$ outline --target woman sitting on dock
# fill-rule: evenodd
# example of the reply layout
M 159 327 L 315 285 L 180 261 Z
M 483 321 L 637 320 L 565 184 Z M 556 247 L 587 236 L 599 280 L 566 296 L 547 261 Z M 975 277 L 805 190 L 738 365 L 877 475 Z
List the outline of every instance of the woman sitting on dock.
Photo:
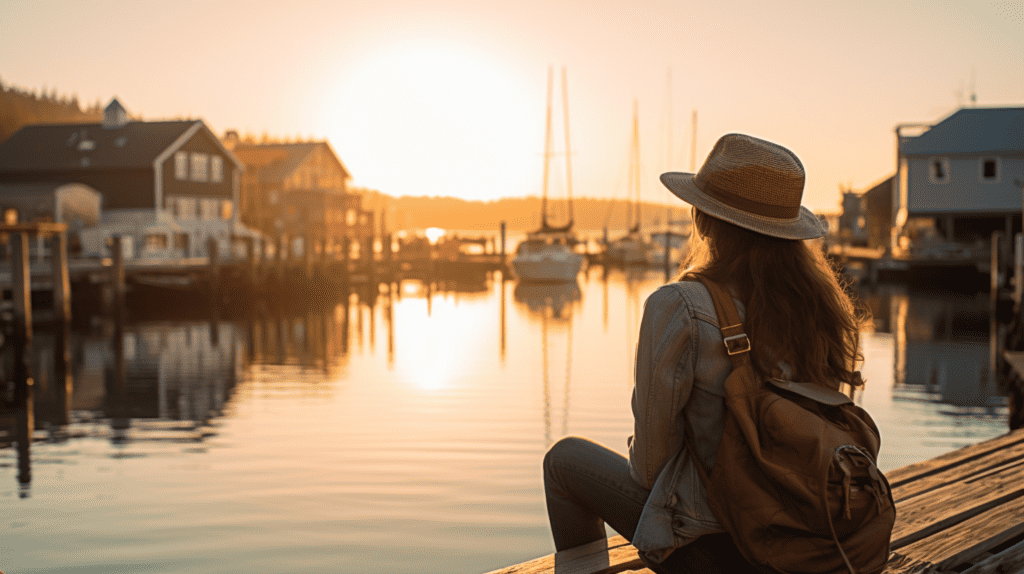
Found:
M 546 502 L 556 550 L 560 551 L 605 538 L 605 522 L 632 542 L 650 568 L 658 573 L 754 571 L 711 510 L 704 484 L 684 446 L 686 431 L 694 438 L 696 456 L 707 470 L 714 466 L 726 414 L 723 383 L 733 369 L 711 296 L 700 282 L 681 279 L 694 271 L 731 291 L 750 342 L 750 359 L 761 381 L 776 377 L 789 381 L 832 381 L 862 384 L 853 367 L 859 356 L 859 332 L 863 319 L 819 250 L 803 241 L 824 236 L 825 227 L 802 203 L 804 168 L 792 152 L 771 142 L 733 133 L 720 138 L 698 174 L 666 173 L 660 178 L 670 191 L 693 206 L 694 237 L 683 275 L 654 292 L 646 301 L 637 347 L 633 397 L 634 435 L 628 439 L 629 459 L 601 445 L 580 437 L 566 437 L 551 447 L 544 460 Z

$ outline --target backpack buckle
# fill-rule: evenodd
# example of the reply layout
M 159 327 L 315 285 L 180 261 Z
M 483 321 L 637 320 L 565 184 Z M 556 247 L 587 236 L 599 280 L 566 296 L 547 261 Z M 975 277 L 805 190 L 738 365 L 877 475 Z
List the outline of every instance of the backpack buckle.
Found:
M 723 338 L 723 341 L 728 355 L 734 355 L 750 351 L 751 348 L 749 340 L 745 333 L 741 333 L 741 334 Z

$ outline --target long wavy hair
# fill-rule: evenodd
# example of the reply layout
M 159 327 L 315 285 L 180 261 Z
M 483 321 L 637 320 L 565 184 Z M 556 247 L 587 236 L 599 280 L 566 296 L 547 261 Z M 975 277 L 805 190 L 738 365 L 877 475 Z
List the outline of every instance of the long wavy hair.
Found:
M 690 252 L 683 264 L 682 276 L 691 271 L 698 272 L 723 285 L 730 285 L 746 307 L 744 326 L 751 343 L 752 362 L 761 377 L 777 376 L 777 363 L 784 362 L 791 367 L 793 380 L 833 386 L 843 382 L 857 387 L 864 383 L 855 367 L 863 359 L 859 342 L 859 330 L 870 319 L 867 310 L 856 302 L 840 281 L 839 275 L 820 250 L 802 240 L 779 239 L 747 230 L 693 209 L 695 234 L 690 238 Z

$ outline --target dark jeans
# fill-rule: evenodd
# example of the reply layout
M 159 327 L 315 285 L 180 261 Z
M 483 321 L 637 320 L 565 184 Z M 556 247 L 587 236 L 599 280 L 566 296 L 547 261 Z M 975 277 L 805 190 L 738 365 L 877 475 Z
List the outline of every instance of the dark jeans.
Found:
M 544 481 L 548 514 L 556 549 L 560 551 L 605 538 L 605 522 L 628 540 L 632 540 L 649 492 L 637 484 L 630 474 L 626 458 L 597 443 L 578 437 L 565 437 L 550 448 L 544 459 Z M 648 567 L 660 574 L 756 572 L 742 557 L 728 534 L 701 536 L 690 544 L 677 549 L 661 564 L 648 563 Z

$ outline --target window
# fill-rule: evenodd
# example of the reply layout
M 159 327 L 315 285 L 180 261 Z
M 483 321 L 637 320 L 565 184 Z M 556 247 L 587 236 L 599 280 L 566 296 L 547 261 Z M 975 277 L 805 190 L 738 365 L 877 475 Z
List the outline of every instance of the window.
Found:
M 174 237 L 174 248 L 180 250 L 187 255 L 189 252 L 189 235 L 186 233 L 176 233 Z
M 191 153 L 191 179 L 194 181 L 199 181 L 204 182 L 208 180 L 208 155 L 201 153 Z
M 945 158 L 931 158 L 929 161 L 929 180 L 933 183 L 947 183 L 949 180 L 949 161 Z
M 174 157 L 175 159 L 175 175 L 176 179 L 181 180 L 187 179 L 188 175 L 187 155 L 186 152 L 180 151 L 175 153 Z
M 219 205 L 218 200 L 212 199 L 202 199 L 200 204 L 201 212 L 200 216 L 202 220 L 213 220 L 217 218 Z
M 155 251 L 166 250 L 168 243 L 168 239 L 166 234 L 147 234 L 145 237 L 144 250 L 149 251 Z
M 215 155 L 210 157 L 210 178 L 212 182 L 219 182 L 223 181 L 223 157 Z
M 220 215 L 221 219 L 226 220 L 230 220 L 232 216 L 233 209 L 233 205 L 231 201 L 223 200 L 225 201 L 221 201 L 220 208 Z
M 176 216 L 181 219 L 194 219 L 196 214 L 196 200 L 192 198 L 180 198 L 178 201 L 177 211 Z
M 980 164 L 981 174 L 981 181 L 988 183 L 994 183 L 999 181 L 999 163 L 998 158 L 988 157 L 990 158 L 982 158 Z
M 347 226 L 351 227 L 355 226 L 357 219 L 356 212 L 352 209 L 348 209 L 346 213 L 346 219 L 345 221 Z

